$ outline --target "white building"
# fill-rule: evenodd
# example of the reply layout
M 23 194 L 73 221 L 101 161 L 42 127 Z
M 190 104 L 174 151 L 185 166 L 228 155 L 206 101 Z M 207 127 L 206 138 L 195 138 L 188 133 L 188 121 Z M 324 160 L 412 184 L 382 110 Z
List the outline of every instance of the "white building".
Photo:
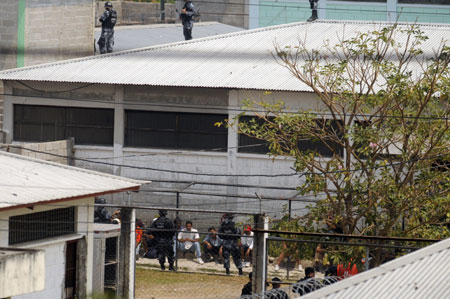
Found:
M 243 99 L 272 102 L 283 100 L 292 110 L 317 109 L 318 101 L 308 87 L 299 81 L 285 68 L 277 63 L 273 57 L 275 42 L 281 46 L 296 45 L 299 39 L 304 39 L 309 48 L 319 48 L 327 39 L 330 44 L 337 43 L 339 38 L 351 38 L 357 33 L 382 28 L 390 23 L 317 21 L 312 23 L 303 22 L 264 28 L 169 44 L 6 71 L 0 73 L 0 78 L 5 85 L 4 118 L 3 130 L 6 134 L 6 143 L 25 142 L 38 142 L 75 137 L 75 165 L 135 178 L 155 181 L 158 189 L 183 190 L 180 207 L 198 205 L 208 208 L 247 211 L 263 210 L 279 217 L 287 201 L 263 201 L 261 206 L 255 191 L 262 198 L 290 198 L 296 195 L 295 187 L 301 184 L 300 177 L 291 169 L 293 160 L 280 158 L 272 160 L 264 146 L 247 147 L 257 141 L 238 135 L 234 128 L 216 127 L 214 123 L 233 118 L 240 113 Z M 429 38 L 422 46 L 429 53 L 450 35 L 450 27 L 445 25 L 424 25 L 420 27 Z M 161 193 L 158 198 L 152 195 L 152 203 L 175 207 L 175 193 Z M 306 202 L 292 204 L 292 209 L 299 213 L 305 208 Z M 137 201 L 150 202 L 149 193 L 141 192 Z M 312 148 L 311 142 L 305 141 L 303 147 Z
M 14 252 L 18 249 L 30 249 L 44 252 L 44 256 L 34 255 L 26 265 L 30 266 L 30 275 L 34 275 L 34 280 L 30 280 L 23 276 L 23 265 L 16 264 L 16 268 L 0 268 L 8 273 L 0 273 L 1 297 L 27 298 L 84 298 L 92 293 L 94 196 L 126 191 L 138 190 L 143 182 L 49 162 L 0 151 L 0 220 L 0 246 L 2 250 Z M 45 259 L 45 268 L 42 268 Z M 10 280 L 4 281 L 9 276 Z

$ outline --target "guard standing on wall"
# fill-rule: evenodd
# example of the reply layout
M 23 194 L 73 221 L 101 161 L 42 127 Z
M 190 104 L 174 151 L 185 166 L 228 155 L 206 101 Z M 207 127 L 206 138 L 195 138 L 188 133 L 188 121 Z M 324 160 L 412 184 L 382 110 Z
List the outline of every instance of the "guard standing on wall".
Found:
M 186 40 L 190 40 L 192 39 L 193 19 L 194 13 L 195 15 L 194 8 L 194 4 L 189 0 L 183 0 L 185 1 L 185 3 L 180 14 L 180 15 L 182 22 L 183 28 L 183 32 L 185 39 Z
M 309 0 L 310 4 L 310 7 L 312 11 L 312 13 L 311 17 L 306 21 L 310 22 L 314 21 L 318 19 L 318 14 L 317 10 L 318 6 L 318 0 Z
M 174 259 L 173 238 L 175 234 L 174 226 L 172 221 L 167 218 L 167 210 L 159 210 L 158 212 L 160 217 L 153 221 L 152 226 L 151 225 L 152 230 L 151 234 L 156 241 L 158 253 L 158 259 L 161 266 L 161 270 L 165 270 L 165 257 L 167 256 L 168 261 L 169 265 L 169 270 L 174 271 Z
M 224 258 L 224 266 L 226 270 L 226 274 L 229 275 L 230 273 L 230 253 L 232 256 L 235 264 L 239 271 L 239 275 L 243 274 L 242 268 L 242 264 L 240 251 L 238 245 L 238 240 L 241 233 L 240 229 L 236 228 L 233 219 L 233 215 L 229 213 L 224 215 L 223 220 L 219 229 L 219 236 L 223 241 L 222 249 L 222 253 Z
M 117 12 L 113 8 L 112 2 L 105 2 L 105 10 L 99 20 L 101 22 L 102 26 L 101 36 L 98 42 L 99 47 L 101 55 L 106 53 L 106 52 L 110 53 L 113 51 L 114 37 L 114 27 L 117 22 Z

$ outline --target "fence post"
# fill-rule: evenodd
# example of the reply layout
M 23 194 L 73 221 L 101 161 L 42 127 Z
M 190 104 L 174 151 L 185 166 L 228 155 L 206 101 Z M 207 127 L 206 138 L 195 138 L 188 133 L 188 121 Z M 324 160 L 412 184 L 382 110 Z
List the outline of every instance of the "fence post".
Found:
M 252 294 L 262 294 L 265 290 L 266 271 L 267 267 L 266 262 L 267 262 L 266 251 L 266 243 L 267 233 L 257 232 L 254 235 L 254 243 L 253 266 L 252 289 Z M 254 225 L 255 229 L 262 230 L 268 230 L 268 219 L 264 214 L 259 214 L 254 216 Z
M 119 263 L 119 291 L 118 289 L 119 298 L 134 298 L 135 276 L 135 209 L 129 208 L 121 208 L 121 223 L 119 255 L 120 260 Z

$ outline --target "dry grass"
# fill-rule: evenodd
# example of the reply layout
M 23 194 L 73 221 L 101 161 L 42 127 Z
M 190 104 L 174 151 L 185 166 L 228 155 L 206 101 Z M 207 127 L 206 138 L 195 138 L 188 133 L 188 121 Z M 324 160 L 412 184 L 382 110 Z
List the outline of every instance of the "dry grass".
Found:
M 220 274 L 203 274 L 179 273 L 164 271 L 138 266 L 136 269 L 136 275 L 135 298 L 149 299 L 156 298 L 236 298 L 240 296 L 242 288 L 248 281 L 248 276 L 228 276 Z

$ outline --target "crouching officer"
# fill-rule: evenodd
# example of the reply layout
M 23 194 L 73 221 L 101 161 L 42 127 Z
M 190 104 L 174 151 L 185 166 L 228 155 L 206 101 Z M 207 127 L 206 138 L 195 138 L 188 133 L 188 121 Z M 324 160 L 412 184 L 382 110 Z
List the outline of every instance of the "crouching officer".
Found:
M 236 228 L 233 219 L 233 214 L 228 213 L 224 215 L 224 218 L 219 229 L 219 236 L 223 241 L 222 249 L 222 253 L 224 258 L 224 266 L 226 270 L 226 274 L 229 275 L 230 273 L 230 253 L 232 256 L 235 264 L 239 271 L 239 275 L 243 275 L 242 268 L 242 264 L 240 251 L 238 245 L 238 240 L 241 233 L 240 229 Z
M 193 17 L 195 13 L 194 10 L 194 4 L 189 0 L 185 0 L 185 3 L 183 7 L 180 16 L 182 21 L 183 29 L 183 33 L 186 41 L 187 40 L 192 40 Z
M 112 2 L 105 2 L 105 10 L 99 20 L 101 22 L 102 26 L 101 36 L 98 42 L 100 53 L 103 54 L 107 52 L 110 53 L 113 51 L 114 37 L 114 27 L 117 22 L 117 12 L 113 8 Z
M 153 222 L 151 227 L 153 232 L 151 234 L 155 239 L 158 252 L 158 257 L 160 265 L 162 270 L 165 270 L 165 257 L 167 256 L 168 261 L 169 265 L 169 270 L 174 271 L 174 260 L 173 239 L 175 232 L 174 226 L 172 221 L 167 218 L 167 210 L 159 210 L 158 212 L 160 217 Z

